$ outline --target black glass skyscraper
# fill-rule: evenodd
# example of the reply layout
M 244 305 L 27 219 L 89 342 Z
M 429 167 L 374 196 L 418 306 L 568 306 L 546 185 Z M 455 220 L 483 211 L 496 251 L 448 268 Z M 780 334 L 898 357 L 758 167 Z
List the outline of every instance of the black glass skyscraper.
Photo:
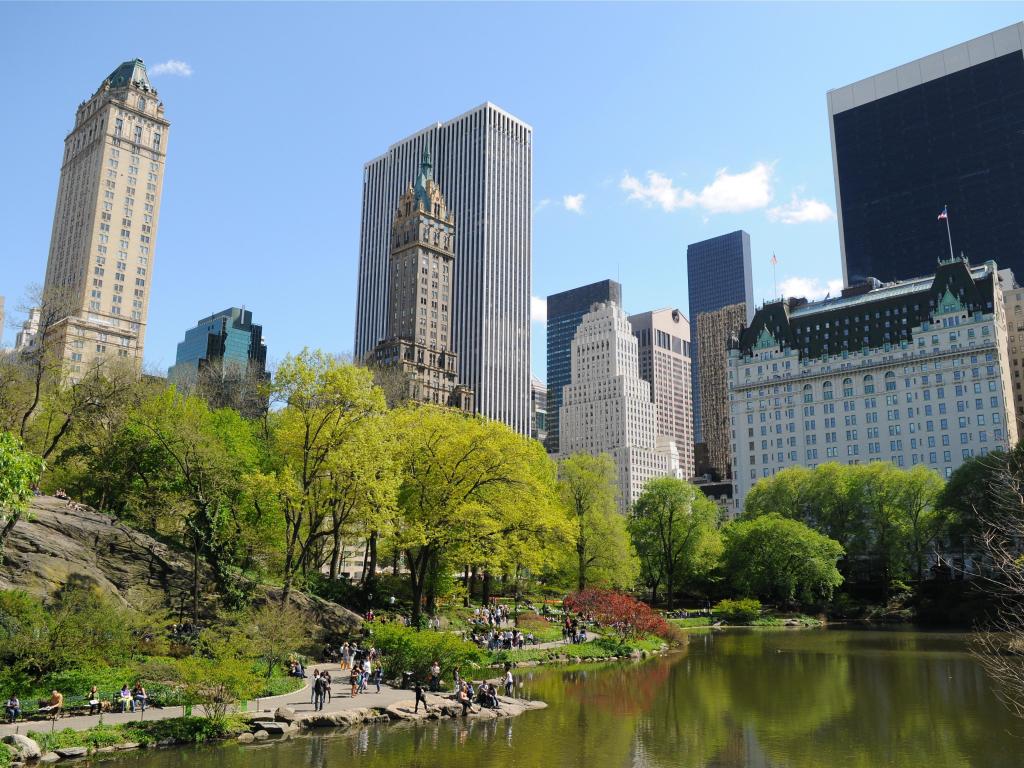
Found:
M 948 205 L 953 250 L 975 263 L 992 260 L 1024 276 L 1024 41 L 1024 24 L 1017 24 L 828 93 L 844 278 L 848 286 L 871 276 L 887 282 L 934 273 L 938 258 L 949 257 L 950 246 L 945 224 L 936 217 Z
M 749 234 L 741 230 L 688 245 L 687 250 L 687 260 L 689 315 L 691 328 L 696 329 L 698 316 L 703 313 L 715 311 L 731 304 L 744 303 L 748 306 L 748 320 L 752 315 L 753 304 L 752 275 Z M 691 336 L 692 383 L 695 443 L 702 442 L 697 340 L 695 331 Z
M 612 301 L 622 307 L 621 285 L 616 281 L 605 280 L 548 296 L 546 333 L 547 345 L 547 434 L 545 445 L 550 454 L 559 451 L 559 410 L 562 404 L 563 387 L 571 382 L 571 343 L 584 315 L 589 312 L 594 303 Z

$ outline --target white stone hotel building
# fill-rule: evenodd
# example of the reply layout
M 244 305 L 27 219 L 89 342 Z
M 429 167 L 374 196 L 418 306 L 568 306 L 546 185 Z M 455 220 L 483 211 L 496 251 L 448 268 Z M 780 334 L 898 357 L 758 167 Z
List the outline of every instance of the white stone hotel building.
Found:
M 802 299 L 779 300 L 762 306 L 729 352 L 728 371 L 731 440 L 736 511 L 755 482 L 788 467 L 837 462 L 889 461 L 902 468 L 922 464 L 947 477 L 967 458 L 1014 446 L 1018 437 L 1013 395 L 1003 291 L 1012 287 L 1012 274 L 998 271 L 994 261 L 973 267 L 958 258 L 938 264 L 936 275 L 883 285 L 873 280 L 844 289 L 840 297 L 809 303 Z

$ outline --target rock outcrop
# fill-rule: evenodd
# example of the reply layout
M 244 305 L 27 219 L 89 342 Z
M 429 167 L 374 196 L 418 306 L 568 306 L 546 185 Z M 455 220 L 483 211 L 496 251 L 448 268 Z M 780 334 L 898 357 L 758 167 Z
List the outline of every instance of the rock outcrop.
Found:
M 37 497 L 31 502 L 30 519 L 18 521 L 7 541 L 4 558 L 0 566 L 0 589 L 21 589 L 46 600 L 67 584 L 78 583 L 95 587 L 133 608 L 144 610 L 160 605 L 173 609 L 188 603 L 192 587 L 192 567 L 189 555 L 106 514 L 100 513 L 84 505 L 50 497 Z M 332 632 L 351 630 L 362 625 L 359 616 L 335 604 L 293 592 L 293 604 L 310 614 L 310 625 Z M 280 597 L 280 589 L 264 586 L 257 601 L 272 601 Z M 210 584 L 209 573 L 204 573 L 201 582 Z

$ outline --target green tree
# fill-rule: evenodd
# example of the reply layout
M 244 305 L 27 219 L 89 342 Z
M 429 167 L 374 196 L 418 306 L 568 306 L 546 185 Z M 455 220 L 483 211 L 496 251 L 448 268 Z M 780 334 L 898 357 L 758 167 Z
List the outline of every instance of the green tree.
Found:
M 373 383 L 370 370 L 354 366 L 324 352 L 305 349 L 299 355 L 286 357 L 277 369 L 272 392 L 275 400 L 285 406 L 270 418 L 271 467 L 257 482 L 257 505 L 280 518 L 283 530 L 283 603 L 288 601 L 296 577 L 317 565 L 315 561 L 325 538 L 331 535 L 331 522 L 338 518 L 339 524 L 348 518 L 355 497 L 349 492 L 363 481 L 363 476 L 353 483 L 350 467 L 344 467 L 346 452 L 360 450 L 361 426 L 385 412 L 384 394 Z
M 617 477 L 615 464 L 610 455 L 575 454 L 562 460 L 559 466 L 559 493 L 573 523 L 575 543 L 576 589 L 581 592 L 589 585 L 629 588 L 635 584 L 639 571 L 639 563 L 629 538 L 624 518 L 617 510 Z
M 737 593 L 786 603 L 799 602 L 812 603 L 820 599 L 829 600 L 834 589 L 844 581 L 835 565 L 844 552 L 839 543 L 797 521 L 773 513 L 750 520 L 737 521 L 724 526 L 724 566 Z
M 8 432 L 0 432 L 0 557 L 2 557 L 4 545 L 15 525 L 26 511 L 43 467 L 43 462 L 38 456 L 25 450 L 20 439 Z
M 266 665 L 266 675 L 268 679 L 272 676 L 275 668 L 282 666 L 288 661 L 290 655 L 296 652 L 307 638 L 309 627 L 307 618 L 302 612 L 290 605 L 283 606 L 266 604 L 253 612 L 243 624 L 253 655 Z
M 682 480 L 667 477 L 651 480 L 634 506 L 629 522 L 629 530 L 645 571 L 665 581 L 667 607 L 672 610 L 676 588 L 682 579 L 705 576 L 716 566 L 721 552 L 721 541 L 717 529 L 719 517 L 719 508 L 694 485 Z
M 900 476 L 898 500 L 896 506 L 896 525 L 914 576 L 918 581 L 922 580 L 927 552 L 932 543 L 943 539 L 949 527 L 950 515 L 938 502 L 945 485 L 938 473 L 922 465 L 918 465 Z
M 258 450 L 251 426 L 235 411 L 228 409 L 211 411 L 203 399 L 193 396 L 182 396 L 173 387 L 145 400 L 131 416 L 131 432 L 155 458 L 154 475 L 149 479 L 162 489 L 162 497 L 181 513 L 176 518 L 176 533 L 182 537 L 193 556 L 192 610 L 195 617 L 199 612 L 202 560 L 209 564 L 220 592 L 239 599 L 239 580 L 230 568 L 237 563 L 240 548 L 254 530 L 259 517 L 251 502 L 248 479 L 257 471 Z
M 499 422 L 470 417 L 445 408 L 426 405 L 396 410 L 393 415 L 402 478 L 393 543 L 405 556 L 412 597 L 412 623 L 417 627 L 431 569 L 461 563 L 480 563 L 487 566 L 501 561 L 507 541 L 543 542 L 548 537 L 565 535 L 565 514 L 555 500 L 554 468 L 540 444 L 517 434 Z

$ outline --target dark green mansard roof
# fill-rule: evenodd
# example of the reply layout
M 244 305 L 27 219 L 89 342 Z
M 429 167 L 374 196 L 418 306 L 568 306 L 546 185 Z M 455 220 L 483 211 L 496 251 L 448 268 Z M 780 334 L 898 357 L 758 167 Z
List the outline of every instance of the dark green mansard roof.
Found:
M 417 202 L 422 203 L 424 210 L 431 211 L 431 204 L 429 195 L 426 188 L 428 181 L 433 180 L 433 166 L 429 148 L 424 146 L 421 158 L 420 170 L 414 184 L 414 191 Z
M 119 65 L 104 81 L 110 88 L 115 89 L 127 87 L 132 83 L 138 82 L 148 88 L 151 88 L 145 65 L 141 59 L 136 58 L 132 60 L 126 61 Z
M 757 311 L 750 325 L 741 332 L 737 348 L 747 356 L 761 344 L 774 346 L 777 340 L 784 348 L 798 349 L 801 360 L 882 347 L 912 341 L 914 328 L 931 319 L 937 308 L 961 308 L 969 313 L 992 313 L 997 270 L 993 263 L 971 268 L 963 259 L 940 263 L 934 277 L 920 278 L 873 288 L 867 285 L 846 288 L 841 297 L 810 303 L 802 299 L 786 299 L 766 304 Z

